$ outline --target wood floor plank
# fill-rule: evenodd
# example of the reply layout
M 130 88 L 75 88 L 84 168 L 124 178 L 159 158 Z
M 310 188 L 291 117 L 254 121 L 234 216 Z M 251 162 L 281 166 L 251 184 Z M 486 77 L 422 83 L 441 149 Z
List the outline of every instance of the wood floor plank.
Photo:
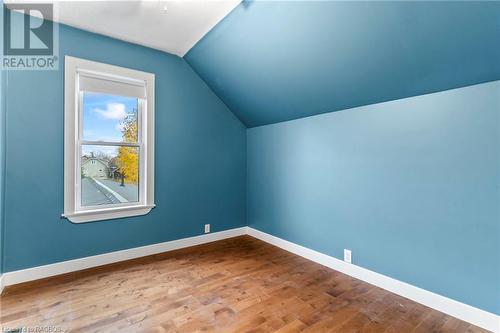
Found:
M 486 331 L 479 328 L 310 261 L 248 236 L 243 236 L 226 240 L 72 273 L 7 288 L 0 297 L 0 323 L 3 330 L 25 327 L 52 327 L 64 332 L 158 332 L 273 332 L 284 333 L 307 332 L 378 332 L 383 333 L 428 332 L 481 333 Z

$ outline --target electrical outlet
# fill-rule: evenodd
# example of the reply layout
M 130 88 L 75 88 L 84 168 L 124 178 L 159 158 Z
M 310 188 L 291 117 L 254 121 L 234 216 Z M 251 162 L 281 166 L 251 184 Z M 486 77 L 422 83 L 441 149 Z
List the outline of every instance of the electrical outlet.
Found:
M 205 233 L 210 233 L 210 224 L 205 224 L 204 229 Z
M 344 250 L 344 261 L 348 263 L 352 263 L 352 254 L 351 250 L 345 249 Z

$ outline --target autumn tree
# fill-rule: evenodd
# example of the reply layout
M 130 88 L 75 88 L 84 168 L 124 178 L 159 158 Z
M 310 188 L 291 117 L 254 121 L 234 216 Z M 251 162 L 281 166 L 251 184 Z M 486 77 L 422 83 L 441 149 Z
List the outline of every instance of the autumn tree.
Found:
M 138 164 L 138 152 L 136 147 L 128 147 L 120 146 L 117 158 L 117 165 L 119 168 L 119 172 L 125 177 L 125 181 L 129 183 L 137 184 L 139 175 Z M 133 113 L 127 115 L 121 124 L 122 128 L 121 129 L 123 140 L 124 142 L 133 143 L 137 142 L 138 135 L 137 120 L 137 111 L 135 108 Z

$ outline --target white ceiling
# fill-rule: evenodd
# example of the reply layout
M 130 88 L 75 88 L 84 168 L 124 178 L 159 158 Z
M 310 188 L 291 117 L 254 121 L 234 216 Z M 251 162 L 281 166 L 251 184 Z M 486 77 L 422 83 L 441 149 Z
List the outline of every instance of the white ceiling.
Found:
M 188 0 L 166 1 L 161 0 L 139 1 L 111 1 L 53 1 L 58 8 L 55 20 L 62 23 L 85 30 L 165 51 L 182 57 L 212 28 L 239 4 L 241 0 Z M 5 2 L 8 7 L 8 3 L 33 2 L 29 1 L 11 0 Z

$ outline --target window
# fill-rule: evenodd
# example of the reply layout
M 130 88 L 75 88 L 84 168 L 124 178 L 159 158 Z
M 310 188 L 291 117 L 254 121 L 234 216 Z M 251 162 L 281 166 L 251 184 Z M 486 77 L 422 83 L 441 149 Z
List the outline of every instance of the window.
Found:
M 65 137 L 64 212 L 63 216 L 76 223 L 93 221 L 147 214 L 154 206 L 154 74 L 129 69 L 65 56 Z

